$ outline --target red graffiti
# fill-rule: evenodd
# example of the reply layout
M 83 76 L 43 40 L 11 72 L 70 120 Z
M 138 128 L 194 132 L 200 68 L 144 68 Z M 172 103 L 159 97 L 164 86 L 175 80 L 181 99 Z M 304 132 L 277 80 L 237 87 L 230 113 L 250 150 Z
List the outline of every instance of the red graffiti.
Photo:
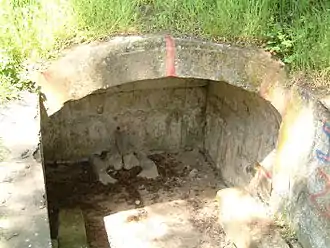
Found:
M 270 180 L 272 179 L 271 171 L 270 173 L 266 168 L 265 168 L 262 166 L 260 165 L 256 167 L 259 169 L 257 173 L 258 173 L 258 176 L 257 176 L 259 180 L 261 177 L 265 177 Z
M 317 200 L 318 199 L 329 194 L 330 190 L 330 175 L 327 174 L 321 167 L 317 168 L 317 175 L 319 175 L 321 179 L 325 180 L 325 186 L 323 190 L 316 193 L 310 195 L 310 199 L 313 204 L 324 217 L 330 218 L 330 205 L 325 207 L 321 207 Z M 330 152 L 329 147 L 326 152 L 317 149 L 316 152 L 316 157 L 320 162 L 324 164 L 328 164 L 330 161 Z M 328 140 L 330 144 L 330 124 L 325 120 L 323 120 L 322 131 L 324 132 L 328 139 Z
M 176 76 L 175 59 L 175 44 L 174 40 L 171 36 L 167 35 L 165 39 L 166 41 L 166 76 L 170 77 L 174 77 Z
M 46 71 L 42 72 L 41 73 L 47 81 L 49 81 L 51 77 L 52 76 L 50 72 Z
M 328 123 L 324 120 L 323 122 L 323 126 L 322 129 L 326 134 L 329 138 L 330 136 L 330 124 Z
M 322 168 L 318 168 L 318 176 L 319 174 L 321 179 L 322 178 L 325 182 L 325 186 L 323 190 L 314 194 L 312 194 L 310 195 L 310 199 L 316 208 L 318 209 L 322 216 L 329 218 L 330 218 L 330 205 L 324 208 L 321 207 L 317 200 L 317 199 L 326 195 L 330 192 L 330 175 L 327 174 Z
M 325 163 L 328 162 L 330 162 L 330 158 L 329 154 L 326 154 L 319 150 L 316 150 L 316 155 L 318 159 L 319 160 Z

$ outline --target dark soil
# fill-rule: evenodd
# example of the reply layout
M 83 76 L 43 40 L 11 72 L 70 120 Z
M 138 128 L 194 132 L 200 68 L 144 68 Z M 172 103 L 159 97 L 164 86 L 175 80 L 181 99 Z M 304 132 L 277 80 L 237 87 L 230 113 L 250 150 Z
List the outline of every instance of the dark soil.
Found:
M 157 166 L 159 174 L 159 178 L 150 180 L 136 177 L 138 171 L 129 171 L 117 173 L 119 181 L 116 184 L 105 186 L 98 182 L 89 163 L 87 162 L 76 164 L 46 164 L 46 183 L 50 223 L 51 227 L 51 235 L 53 239 L 57 238 L 58 232 L 58 217 L 59 209 L 66 208 L 80 207 L 83 211 L 86 224 L 87 237 L 91 248 L 97 248 L 109 247 L 109 244 L 103 221 L 103 217 L 113 213 L 125 210 L 143 207 L 150 204 L 168 201 L 170 199 L 195 199 L 191 202 L 194 210 L 202 207 L 205 202 L 205 197 L 214 197 L 217 189 L 224 187 L 221 181 L 216 178 L 214 169 L 205 161 L 205 167 L 199 167 L 202 165 L 185 164 L 177 159 L 177 154 L 173 154 L 162 153 L 148 156 Z M 224 234 L 218 224 L 214 214 L 214 218 L 210 217 L 207 221 L 192 216 L 191 220 L 202 229 L 209 228 L 213 229 L 212 238 L 219 241 Z M 196 167 L 200 173 L 196 177 L 200 177 L 199 181 L 189 173 Z

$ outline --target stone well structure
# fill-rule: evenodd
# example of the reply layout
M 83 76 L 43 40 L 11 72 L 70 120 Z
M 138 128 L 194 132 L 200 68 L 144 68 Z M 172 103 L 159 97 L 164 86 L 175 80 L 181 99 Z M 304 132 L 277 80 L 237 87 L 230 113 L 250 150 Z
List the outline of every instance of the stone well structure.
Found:
M 197 147 L 204 152 L 220 171 L 223 179 L 228 185 L 245 187 L 253 178 L 252 167 L 257 161 L 261 164 L 273 187 L 269 203 L 273 211 L 284 213 L 297 231 L 299 240 L 304 247 L 327 248 L 330 243 L 330 212 L 329 208 L 330 160 L 329 153 L 330 115 L 328 110 L 311 90 L 299 85 L 285 86 L 289 83 L 282 64 L 271 59 L 270 54 L 254 49 L 248 49 L 165 36 L 115 38 L 107 42 L 83 45 L 73 49 L 40 75 L 38 81 L 44 94 L 40 98 L 43 161 L 78 161 L 105 150 L 115 152 L 118 141 L 121 145 L 121 152 L 126 154 L 136 151 L 178 151 Z

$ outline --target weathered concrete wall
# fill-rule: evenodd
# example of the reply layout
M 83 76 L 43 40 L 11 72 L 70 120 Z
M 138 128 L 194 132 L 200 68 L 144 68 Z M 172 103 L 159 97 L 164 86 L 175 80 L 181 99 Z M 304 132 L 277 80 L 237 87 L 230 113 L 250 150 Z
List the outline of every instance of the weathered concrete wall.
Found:
M 49 148 L 45 148 L 45 157 L 52 160 L 60 157 L 71 160 L 84 155 L 74 150 L 70 143 L 72 139 L 77 139 L 81 133 L 76 134 L 81 124 L 74 124 L 78 127 L 75 131 L 70 127 L 71 123 L 66 120 L 71 118 L 68 105 L 75 105 L 75 109 L 81 105 L 94 106 L 87 101 L 101 101 L 102 95 L 94 100 L 82 99 L 90 94 L 106 89 L 118 90 L 115 86 L 120 85 L 120 88 L 139 89 L 135 81 L 167 77 L 196 78 L 223 81 L 253 92 L 263 92 L 265 87 L 270 83 L 277 84 L 285 80 L 285 74 L 278 63 L 274 62 L 267 54 L 255 49 L 243 49 L 229 46 L 182 39 L 174 39 L 170 37 L 154 36 L 150 37 L 137 37 L 117 38 L 105 43 L 84 45 L 76 48 L 51 66 L 48 70 L 42 73 L 37 81 L 46 97 L 41 103 L 42 111 L 42 125 L 51 131 L 43 131 L 45 143 L 52 144 Z M 81 141 L 83 149 L 87 149 L 84 153 L 97 151 L 102 147 L 111 147 L 111 141 L 96 136 L 104 136 L 104 114 L 94 114 L 93 119 L 94 124 L 90 127 L 96 127 L 96 131 L 89 131 L 96 139 L 92 141 L 85 137 L 91 134 L 87 133 Z M 201 132 L 196 130 L 191 122 L 187 133 L 182 133 L 180 139 L 193 141 L 193 136 L 199 137 Z M 57 133 L 56 128 L 59 124 L 67 129 L 69 133 Z M 143 83 L 141 87 L 154 87 L 159 84 L 156 79 L 152 84 Z M 169 135 L 174 140 L 178 140 L 178 135 Z M 194 114 L 200 116 L 201 110 L 195 110 Z M 94 113 L 96 106 L 88 108 Z M 183 116 L 184 123 L 190 115 Z M 77 104 L 72 102 L 81 100 L 82 104 Z M 111 127 L 106 133 L 111 133 L 114 129 Z M 110 119 L 110 125 L 114 125 L 114 121 Z M 122 107 L 130 105 L 127 101 Z M 177 147 L 176 141 L 171 144 Z M 61 113 L 55 113 L 62 108 Z M 115 111 L 108 108 L 106 111 Z M 162 115 L 163 121 L 166 115 Z M 78 110 L 74 113 L 79 115 Z M 72 158 L 71 154 L 76 154 Z M 62 121 L 58 122 L 57 118 Z
M 255 172 L 254 165 L 256 161 L 261 161 L 275 148 L 276 144 L 281 117 L 275 108 L 268 102 L 256 94 L 248 92 L 240 88 L 225 83 L 211 82 L 208 88 L 205 141 L 205 148 L 218 168 L 220 169 L 224 180 L 233 185 L 240 186 L 246 186 L 250 181 Z
M 329 113 L 319 101 L 313 98 L 312 90 L 305 92 L 301 86 L 292 89 L 286 88 L 287 78 L 282 64 L 271 59 L 270 55 L 255 49 L 244 49 L 227 45 L 207 43 L 193 40 L 157 36 L 153 37 L 135 37 L 117 38 L 105 43 L 79 46 L 55 63 L 39 77 L 38 82 L 46 96 L 46 100 L 42 102 L 41 122 L 50 125 L 60 125 L 54 119 L 54 114 L 63 107 L 69 109 L 67 101 L 78 101 L 96 91 L 130 83 L 137 81 L 167 77 L 193 78 L 222 81 L 260 95 L 271 103 L 283 117 L 275 161 L 270 160 L 267 168 L 274 175 L 268 175 L 274 187 L 273 201 L 270 205 L 288 215 L 289 220 L 296 224 L 300 240 L 306 248 L 329 248 L 329 238 L 327 234 L 330 223 L 327 204 L 328 200 L 329 179 L 327 165 L 329 161 L 329 134 L 328 129 Z M 205 145 L 209 150 L 219 167 L 223 167 L 223 173 L 227 175 L 244 170 L 239 167 L 245 164 L 246 158 L 235 158 L 234 154 L 260 159 L 274 144 L 274 136 L 278 119 L 274 113 L 266 114 L 267 104 L 263 103 L 253 108 L 254 104 L 262 100 L 249 96 L 247 102 L 235 96 L 243 94 L 235 90 L 235 95 L 231 98 L 224 95 L 222 90 L 218 90 L 219 97 L 213 92 L 209 99 Z M 61 143 L 59 134 L 54 131 L 49 137 L 49 142 L 54 141 L 57 145 L 49 150 L 60 149 L 65 150 L 69 143 Z M 255 142 L 266 145 L 257 154 Z M 45 151 L 45 155 L 56 159 L 55 151 Z M 234 111 L 236 105 L 249 110 L 237 112 Z M 98 118 L 99 114 L 93 114 L 94 123 L 102 123 Z M 219 106 L 223 109 L 218 111 L 224 117 L 214 116 Z M 240 184 L 247 180 L 243 179 L 230 181 Z M 260 124 L 253 126 L 253 123 L 264 123 L 263 130 L 259 129 Z M 174 147 L 178 146 L 178 139 L 172 136 L 174 141 Z M 223 129 L 216 133 L 217 129 L 213 124 L 217 127 L 222 125 Z M 227 166 L 231 162 L 235 163 L 234 167 Z M 192 96 L 192 105 L 197 104 Z M 94 113 L 101 110 L 89 109 Z M 225 139 L 228 148 L 222 144 Z M 228 109 L 223 107 L 226 100 Z M 212 140 L 211 131 L 216 137 Z M 214 147 L 220 147 L 220 153 Z M 244 144 L 238 145 L 240 139 Z M 217 85 L 222 89 L 225 85 Z M 160 118 L 166 119 L 164 114 Z M 49 130 L 56 130 L 52 126 Z M 44 130 L 43 137 L 47 135 Z M 291 206 L 283 208 L 279 206 Z
M 84 159 L 94 153 L 99 153 L 105 150 L 110 151 L 115 151 L 115 133 L 118 126 L 123 135 L 125 153 L 144 150 L 178 151 L 187 148 L 204 148 L 210 154 L 212 159 L 221 170 L 226 180 L 235 185 L 246 185 L 254 172 L 252 166 L 254 162 L 262 160 L 271 151 L 275 148 L 280 120 L 280 116 L 271 104 L 259 96 L 223 82 L 174 78 L 139 81 L 98 91 L 79 100 L 67 102 L 61 110 L 42 123 L 42 130 L 44 146 L 44 156 L 46 160 L 56 161 Z
M 167 78 L 164 79 L 140 81 L 103 90 L 87 96 L 79 100 L 67 102 L 61 110 L 42 123 L 42 131 L 44 146 L 44 156 L 46 160 L 58 161 L 69 160 L 74 161 L 86 158 L 94 153 L 99 153 L 103 151 L 115 151 L 115 133 L 118 126 L 124 140 L 124 153 L 129 153 L 135 151 L 147 150 L 176 151 L 186 147 L 203 147 L 203 133 L 205 109 L 205 90 L 206 80 Z
M 313 97 L 312 91 L 298 86 L 294 86 L 291 91 L 290 98 L 282 124 L 279 137 L 279 143 L 277 149 L 277 155 L 273 171 L 273 183 L 274 191 L 272 197 L 274 210 L 282 212 L 285 216 L 293 225 L 297 231 L 300 241 L 305 248 L 324 248 L 329 247 L 330 243 L 330 193 L 330 166 L 330 113 L 318 100 Z

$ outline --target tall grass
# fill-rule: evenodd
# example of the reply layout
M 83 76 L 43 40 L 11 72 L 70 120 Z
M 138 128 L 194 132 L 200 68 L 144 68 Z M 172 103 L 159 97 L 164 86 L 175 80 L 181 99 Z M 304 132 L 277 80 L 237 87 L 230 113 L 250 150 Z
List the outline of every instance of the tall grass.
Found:
M 13 86 L 19 89 L 26 87 L 25 81 L 21 77 L 20 72 L 24 71 L 22 65 L 27 60 L 32 63 L 42 58 L 46 59 L 63 47 L 72 42 L 79 42 L 101 38 L 107 35 L 141 33 L 170 32 L 177 35 L 194 36 L 231 42 L 243 41 L 247 43 L 259 44 L 266 44 L 267 48 L 280 56 L 294 71 L 321 72 L 325 75 L 330 75 L 330 1 L 302 0 L 159 0 L 0 0 L 0 97 L 12 92 Z
M 0 43 L 1 47 L 4 52 L 13 56 L 18 59 L 31 58 L 35 58 L 41 55 L 45 55 L 54 49 L 60 39 L 65 39 L 70 38 L 71 35 L 74 35 L 75 25 L 75 20 L 72 19 L 73 10 L 66 0 L 53 0 L 49 1 L 39 0 L 0 0 L 0 9 L 1 13 L 0 18 L 1 29 L 0 36 Z
M 138 31 L 137 21 L 137 17 L 136 8 L 138 4 L 138 1 L 126 0 L 69 0 L 74 10 L 74 14 L 78 27 L 81 32 L 81 35 L 86 35 L 92 38 L 102 37 L 109 34 L 124 33 L 130 33 Z
M 295 56 L 295 60 L 293 64 L 295 69 L 314 70 L 320 70 L 330 72 L 330 6 L 322 8 L 322 11 L 315 9 L 313 9 L 305 14 L 304 16 L 294 22 L 291 29 L 291 32 L 294 33 L 295 43 L 293 53 Z
M 69 38 L 74 35 L 75 23 L 72 18 L 72 7 L 64 0 L 53 0 L 49 1 L 37 0 L 0 0 L 0 97 L 9 97 L 14 96 L 12 89 L 25 89 L 28 85 L 25 80 L 24 69 L 22 65 L 26 60 L 35 61 L 42 57 L 47 57 L 57 49 L 60 42 Z

